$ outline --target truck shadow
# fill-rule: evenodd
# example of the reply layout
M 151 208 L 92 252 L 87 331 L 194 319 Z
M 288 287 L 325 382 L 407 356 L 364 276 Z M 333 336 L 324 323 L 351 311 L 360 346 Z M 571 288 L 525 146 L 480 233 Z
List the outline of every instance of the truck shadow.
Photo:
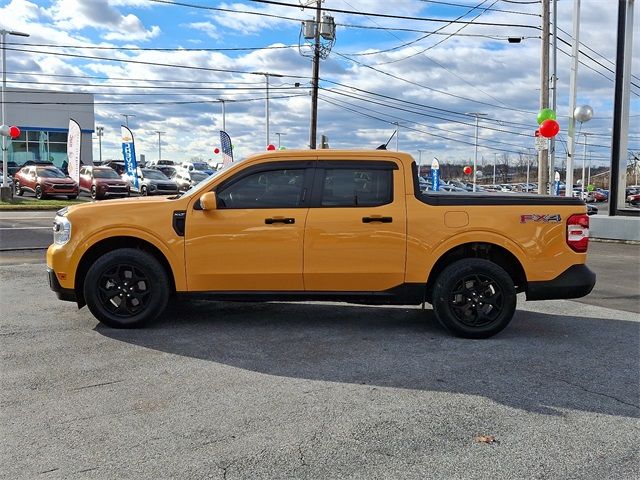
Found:
M 100 334 L 121 341 L 169 353 L 206 360 L 270 375 L 324 381 L 481 396 L 514 408 L 546 415 L 564 415 L 566 409 L 629 417 L 640 417 L 638 365 L 638 324 L 630 321 L 562 316 L 519 311 L 509 327 L 496 337 L 486 340 L 467 340 L 452 337 L 439 326 L 431 310 L 343 305 L 280 303 L 232 303 L 197 301 L 175 302 L 153 327 L 137 330 L 114 330 L 99 325 L 95 328 Z

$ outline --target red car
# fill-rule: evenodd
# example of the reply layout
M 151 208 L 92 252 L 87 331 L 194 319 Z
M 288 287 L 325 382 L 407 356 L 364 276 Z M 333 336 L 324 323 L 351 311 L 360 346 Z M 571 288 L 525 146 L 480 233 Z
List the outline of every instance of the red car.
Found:
M 631 205 L 640 205 L 640 194 L 634 194 L 627 196 L 627 202 Z
M 125 197 L 130 195 L 130 185 L 118 175 L 115 170 L 109 167 L 85 166 L 81 167 L 79 174 L 80 182 L 80 191 L 89 193 L 93 199 L 98 199 L 118 197 Z
M 73 199 L 77 198 L 79 191 L 78 184 L 55 166 L 46 166 L 30 165 L 22 168 L 14 175 L 14 187 L 16 196 L 22 196 L 25 191 L 33 192 L 38 199 L 44 199 L 50 196 L 65 195 L 69 199 Z

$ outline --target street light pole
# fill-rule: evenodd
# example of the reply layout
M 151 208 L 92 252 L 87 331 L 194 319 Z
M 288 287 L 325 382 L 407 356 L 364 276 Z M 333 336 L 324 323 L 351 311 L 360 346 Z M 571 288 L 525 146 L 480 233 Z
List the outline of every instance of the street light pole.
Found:
M 134 117 L 137 115 L 133 114 L 122 114 L 123 117 L 125 117 L 125 124 L 127 127 L 128 129 L 129 125 L 128 121 L 129 117 Z
M 589 135 L 585 132 L 581 132 L 584 137 L 583 159 L 582 160 L 582 169 L 581 190 L 581 198 L 584 199 L 584 195 L 585 187 L 584 189 L 585 179 L 585 170 L 587 151 L 587 135 Z
M 489 114 L 477 112 L 469 112 L 465 115 L 474 116 L 475 118 L 475 151 L 473 167 L 473 192 L 477 191 L 476 190 L 477 174 L 476 170 L 477 166 L 478 148 L 478 136 L 479 116 L 486 116 Z
M 226 100 L 222 99 L 219 99 L 222 105 L 222 130 L 226 132 L 226 111 L 225 104 Z
M 278 138 L 278 149 L 280 149 L 281 145 L 281 137 L 282 135 L 286 135 L 286 133 L 279 132 L 275 132 Z
M 495 153 L 494 151 L 494 155 L 493 174 L 493 186 L 497 185 L 496 184 L 496 169 L 497 159 L 498 153 Z
M 2 107 L 1 110 L 2 121 L 1 125 L 5 126 L 5 100 L 6 78 L 6 48 L 5 50 L 6 35 L 29 37 L 29 34 L 16 31 L 11 31 L 0 29 L 0 35 L 2 54 L 2 77 L 1 100 Z M 1 197 L 3 200 L 11 198 L 11 192 L 7 190 L 10 188 L 8 182 L 8 172 L 7 163 L 8 165 L 7 155 L 6 136 L 2 135 L 2 193 Z
M 158 134 L 158 160 L 161 160 L 162 156 L 161 155 L 161 135 L 167 132 L 163 131 L 156 131 L 154 132 Z
M 102 137 L 104 133 L 104 127 L 100 126 L 99 126 L 97 127 L 96 128 L 96 132 L 99 142 L 99 161 L 101 165 L 102 163 Z
M 260 74 L 264 75 L 266 80 L 266 105 L 265 110 L 266 132 L 266 143 L 265 147 L 270 144 L 270 117 L 269 94 L 269 77 L 271 76 L 278 77 L 282 77 L 282 75 L 270 73 L 261 72 Z

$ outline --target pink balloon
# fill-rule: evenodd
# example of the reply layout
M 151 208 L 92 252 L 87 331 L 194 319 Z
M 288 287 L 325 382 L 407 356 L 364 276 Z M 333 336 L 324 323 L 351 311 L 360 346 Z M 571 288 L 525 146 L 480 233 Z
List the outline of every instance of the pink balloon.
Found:
M 547 119 L 540 124 L 539 131 L 542 136 L 546 138 L 551 138 L 557 135 L 560 129 L 560 127 L 557 121 L 552 119 Z

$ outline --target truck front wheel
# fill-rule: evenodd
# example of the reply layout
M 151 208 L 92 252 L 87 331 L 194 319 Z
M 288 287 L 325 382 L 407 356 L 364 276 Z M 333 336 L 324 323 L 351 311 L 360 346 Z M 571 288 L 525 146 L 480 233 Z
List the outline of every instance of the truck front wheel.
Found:
M 498 333 L 508 325 L 514 315 L 516 304 L 516 293 L 513 281 L 507 272 L 497 264 L 483 259 L 469 258 L 457 261 L 446 267 L 437 278 L 433 291 L 433 307 L 437 320 L 448 330 L 458 336 L 466 338 L 488 338 Z
M 84 297 L 91 313 L 101 322 L 113 328 L 135 328 L 151 321 L 160 315 L 165 308 L 170 293 L 167 273 L 157 259 L 145 251 L 129 248 L 120 248 L 107 253 L 99 258 L 88 270 L 84 284 Z

